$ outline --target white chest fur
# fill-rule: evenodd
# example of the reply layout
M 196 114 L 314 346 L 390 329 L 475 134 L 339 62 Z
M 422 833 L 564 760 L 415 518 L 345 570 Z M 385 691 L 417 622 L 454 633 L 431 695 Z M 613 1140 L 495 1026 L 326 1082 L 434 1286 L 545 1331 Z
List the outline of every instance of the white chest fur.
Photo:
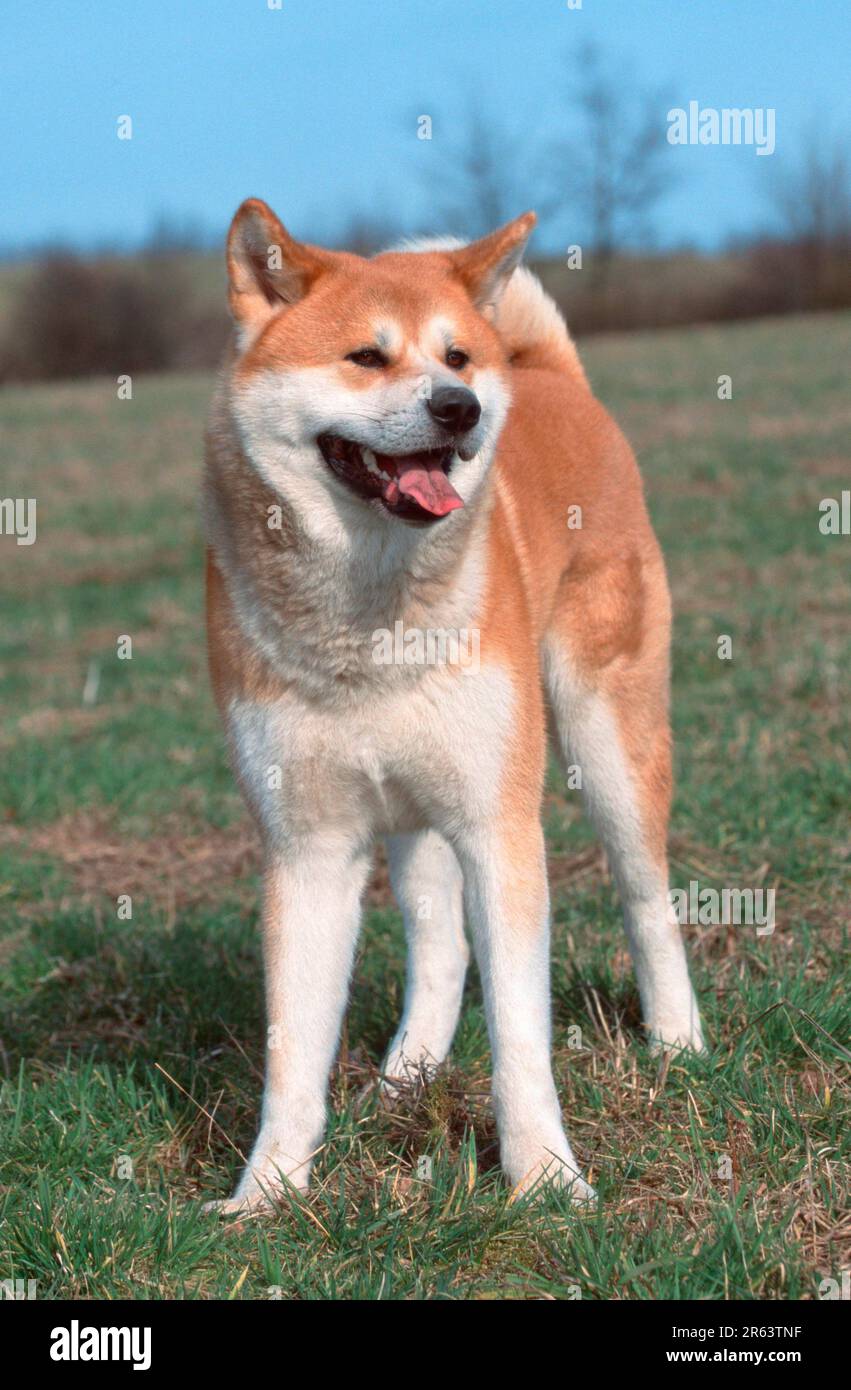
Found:
M 227 717 L 238 774 L 250 803 L 270 841 L 282 847 L 307 837 L 333 833 L 365 846 L 376 836 L 432 826 L 451 836 L 457 827 L 487 816 L 497 799 L 506 742 L 512 719 L 512 690 L 507 674 L 497 666 L 485 666 L 474 672 L 447 668 L 428 670 L 347 707 L 328 709 L 290 695 L 270 704 L 233 700 Z

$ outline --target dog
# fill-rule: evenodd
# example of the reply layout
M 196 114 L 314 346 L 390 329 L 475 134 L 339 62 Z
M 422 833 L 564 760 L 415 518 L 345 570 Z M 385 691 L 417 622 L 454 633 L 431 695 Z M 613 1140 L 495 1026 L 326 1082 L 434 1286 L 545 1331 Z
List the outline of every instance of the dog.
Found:
M 233 334 L 209 419 L 204 487 L 209 666 L 236 773 L 264 844 L 262 928 L 268 1027 L 265 1088 L 259 1134 L 226 1211 L 267 1207 L 289 1184 L 304 1190 L 325 1131 L 327 1085 L 344 1015 L 364 889 L 376 840 L 386 839 L 391 881 L 408 933 L 408 976 L 403 1011 L 381 1071 L 389 1090 L 445 1061 L 458 1019 L 468 958 L 466 915 L 481 976 L 492 1052 L 492 1088 L 503 1170 L 515 1192 L 558 1183 L 579 1203 L 594 1201 L 564 1129 L 551 1067 L 548 891 L 541 809 L 548 727 L 600 834 L 620 893 L 648 1038 L 655 1048 L 701 1050 L 705 1043 L 680 931 L 669 903 L 665 849 L 672 775 L 668 710 L 670 601 L 663 559 L 647 515 L 638 467 L 622 434 L 593 396 L 561 313 L 520 258 L 537 218 L 530 212 L 470 245 L 447 238 L 411 243 L 368 259 L 297 242 L 263 201 L 250 199 L 237 210 L 226 244 Z M 451 660 L 460 647 L 417 639 L 434 634 L 476 633 L 477 662 Z

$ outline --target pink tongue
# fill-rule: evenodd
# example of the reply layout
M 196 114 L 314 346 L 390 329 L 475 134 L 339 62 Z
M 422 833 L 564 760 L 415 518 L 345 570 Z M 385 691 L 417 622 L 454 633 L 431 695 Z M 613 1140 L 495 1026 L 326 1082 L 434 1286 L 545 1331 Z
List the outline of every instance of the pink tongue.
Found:
M 454 488 L 438 462 L 428 464 L 412 461 L 399 467 L 397 477 L 384 486 L 384 497 L 391 503 L 397 502 L 399 494 L 412 498 L 426 511 L 440 518 L 465 504 Z

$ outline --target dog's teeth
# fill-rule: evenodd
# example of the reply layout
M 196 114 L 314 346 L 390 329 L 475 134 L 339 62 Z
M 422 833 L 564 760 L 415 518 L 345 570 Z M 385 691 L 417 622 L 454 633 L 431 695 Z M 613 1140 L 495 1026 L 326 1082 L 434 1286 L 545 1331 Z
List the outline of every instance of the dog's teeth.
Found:
M 367 468 L 371 473 L 384 479 L 389 480 L 391 475 L 388 473 L 378 464 L 376 456 L 372 450 L 364 448 L 362 452 L 364 462 Z

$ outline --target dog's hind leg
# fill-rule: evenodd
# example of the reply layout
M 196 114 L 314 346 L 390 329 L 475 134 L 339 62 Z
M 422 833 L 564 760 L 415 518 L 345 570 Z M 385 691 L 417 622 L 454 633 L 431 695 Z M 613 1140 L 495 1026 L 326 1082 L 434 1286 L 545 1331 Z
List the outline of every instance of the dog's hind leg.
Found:
M 618 656 L 607 665 L 577 673 L 577 649 L 582 656 L 582 634 L 569 630 L 563 618 L 544 642 L 544 676 L 559 752 L 564 763 L 579 769 L 585 806 L 602 840 L 622 900 L 626 932 L 640 992 L 644 1022 L 652 1045 L 704 1049 L 701 1023 L 679 926 L 669 902 L 666 840 L 671 789 L 671 752 L 667 710 L 667 630 L 663 617 L 653 638 L 654 648 Z
M 391 883 L 404 918 L 407 941 L 407 979 L 403 1014 L 383 1065 L 383 1089 L 391 1093 L 398 1085 L 434 1070 L 448 1055 L 459 1015 L 469 951 L 463 929 L 462 880 L 460 868 L 452 847 L 435 831 L 387 838 Z

